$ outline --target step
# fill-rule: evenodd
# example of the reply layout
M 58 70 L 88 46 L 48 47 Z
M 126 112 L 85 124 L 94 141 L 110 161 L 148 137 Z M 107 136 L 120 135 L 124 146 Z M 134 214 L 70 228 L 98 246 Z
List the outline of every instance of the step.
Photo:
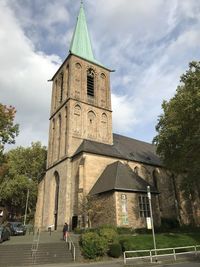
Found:
M 73 261 L 71 253 L 68 249 L 66 243 L 61 241 L 62 242 L 52 243 L 43 243 L 39 244 L 37 254 L 36 252 L 35 264 L 56 263 L 68 263 Z M 32 265 L 33 261 L 32 257 L 31 248 L 32 246 L 29 244 L 13 244 L 11 245 L 1 246 L 0 253 L 0 266 L 17 266 L 15 265 L 23 266 L 27 266 Z

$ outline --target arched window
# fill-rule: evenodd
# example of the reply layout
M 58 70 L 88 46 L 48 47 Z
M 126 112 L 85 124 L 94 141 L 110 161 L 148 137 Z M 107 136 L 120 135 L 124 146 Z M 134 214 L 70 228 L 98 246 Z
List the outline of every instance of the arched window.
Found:
M 93 97 L 94 97 L 94 70 L 90 68 L 89 70 L 88 68 L 87 75 L 87 95 Z
M 57 154 L 58 158 L 59 160 L 60 155 L 61 141 L 61 114 L 59 114 L 58 121 L 58 156 Z
M 55 195 L 54 210 L 54 227 L 56 231 L 57 228 L 57 221 L 58 217 L 59 201 L 59 190 L 60 180 L 58 172 L 57 171 L 54 173 L 55 181 Z
M 54 145 L 55 139 L 55 119 L 53 119 L 52 122 L 52 136 L 51 151 L 51 162 L 53 162 L 54 158 L 55 144 Z
M 89 111 L 87 115 L 87 121 L 88 137 L 91 138 L 96 138 L 97 132 L 97 127 L 96 116 L 94 112 L 93 111 Z
M 73 126 L 74 124 L 73 128 L 74 132 L 75 133 L 79 135 L 81 134 L 82 124 L 81 109 L 82 108 L 78 105 L 77 104 L 74 108 L 74 115 Z
M 60 102 L 62 102 L 63 98 L 63 73 L 61 73 L 60 76 Z
M 57 80 L 55 80 L 54 87 L 54 111 L 56 109 L 57 105 L 57 93 L 58 95 L 57 88 Z
M 67 124 L 68 120 L 67 115 L 67 105 L 65 108 L 65 155 L 67 151 L 67 132 L 68 128 L 67 130 L 68 125 Z
M 74 74 L 74 95 L 76 99 L 80 99 L 81 97 L 81 89 L 82 85 L 81 87 L 82 81 L 82 68 L 80 63 L 76 63 L 75 66 L 76 70 Z
M 101 128 L 100 130 L 102 137 L 104 140 L 107 139 L 108 135 L 108 121 L 107 116 L 104 112 L 101 117 Z
M 106 83 L 106 77 L 104 73 L 101 73 L 100 78 L 99 85 L 100 83 L 100 101 L 101 101 L 100 103 L 102 107 L 106 107 L 107 100 L 107 96 Z

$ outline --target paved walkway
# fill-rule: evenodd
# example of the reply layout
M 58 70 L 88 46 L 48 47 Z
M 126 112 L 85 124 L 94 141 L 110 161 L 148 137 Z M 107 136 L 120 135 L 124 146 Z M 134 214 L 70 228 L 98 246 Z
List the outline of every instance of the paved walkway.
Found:
M 120 267 L 124 266 L 131 267 L 138 267 L 136 266 L 145 267 L 185 267 L 200 267 L 200 263 L 196 262 L 180 263 L 166 264 L 160 263 L 162 264 L 152 264 L 148 263 L 140 265 L 130 264 L 132 265 L 123 265 L 123 262 L 116 261 L 112 262 L 108 261 L 109 262 L 104 262 L 86 263 L 76 263 L 62 264 L 64 263 L 57 264 L 53 264 L 37 265 L 34 267 L 84 267 L 88 266 L 93 267 Z M 20 266 L 15 266 L 18 267 L 22 267 Z

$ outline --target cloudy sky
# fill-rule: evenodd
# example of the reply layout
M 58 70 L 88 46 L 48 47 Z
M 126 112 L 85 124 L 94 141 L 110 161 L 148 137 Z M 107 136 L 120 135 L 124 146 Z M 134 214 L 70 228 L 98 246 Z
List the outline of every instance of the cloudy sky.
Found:
M 190 61 L 200 59 L 200 1 L 191 0 L 84 0 L 85 11 L 95 57 L 99 61 L 108 67 L 116 70 L 111 76 L 113 120 L 113 131 L 128 136 L 145 141 L 150 142 L 155 135 L 155 126 L 159 115 L 162 111 L 161 106 L 163 99 L 167 100 L 173 96 L 179 82 L 180 76 L 187 68 Z M 48 122 L 50 106 L 51 90 L 51 83 L 47 82 L 53 75 L 68 54 L 69 45 L 75 25 L 80 5 L 80 0 L 0 0 L 0 103 L 16 106 L 17 111 L 16 120 L 20 125 L 20 134 L 15 145 L 29 146 L 32 141 L 40 140 L 46 146 L 48 138 Z

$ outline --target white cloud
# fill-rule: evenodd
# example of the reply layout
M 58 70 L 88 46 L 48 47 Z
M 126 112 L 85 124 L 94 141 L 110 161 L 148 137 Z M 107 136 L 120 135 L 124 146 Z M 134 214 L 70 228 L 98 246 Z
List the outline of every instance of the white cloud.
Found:
M 11 104 L 17 108 L 16 120 L 20 125 L 20 134 L 17 140 L 17 144 L 29 145 L 31 141 L 41 140 L 43 143 L 47 144 L 49 109 L 50 106 L 51 84 L 46 82 L 54 73 L 59 66 L 55 62 L 60 63 L 58 56 L 47 56 L 41 52 L 35 52 L 34 47 L 30 40 L 25 36 L 12 12 L 4 2 L 0 2 L 0 8 L 1 12 L 0 21 L 1 26 L 0 33 L 0 59 L 0 95 L 1 101 L 5 104 Z
M 120 132 L 124 134 L 137 124 L 137 120 L 135 112 L 135 108 L 131 99 L 128 99 L 128 96 L 120 96 L 116 94 L 112 94 L 112 99 L 113 119 L 113 128 L 114 132 Z

